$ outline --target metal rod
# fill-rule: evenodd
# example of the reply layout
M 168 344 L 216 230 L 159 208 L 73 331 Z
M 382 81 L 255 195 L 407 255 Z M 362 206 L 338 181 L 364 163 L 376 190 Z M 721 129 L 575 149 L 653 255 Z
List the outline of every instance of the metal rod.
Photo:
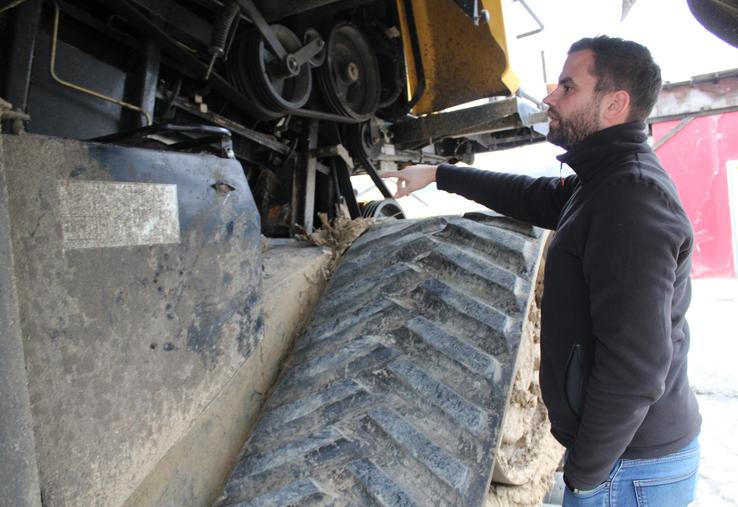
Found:
M 548 85 L 547 72 L 546 62 L 545 55 L 545 51 L 541 49 L 541 59 L 543 78 L 544 85 Z
M 694 120 L 696 116 L 692 115 L 684 118 L 675 126 L 671 129 L 660 139 L 651 147 L 655 151 L 657 150 L 682 130 L 690 123 Z
M 527 4 L 524 0 L 515 0 L 520 2 L 520 3 L 529 14 L 539 26 L 537 29 L 517 35 L 518 40 L 519 39 L 540 33 L 544 29 L 544 25 L 533 11 Z
M 11 0 L 8 4 L 4 6 L 0 6 L 0 14 L 17 6 L 21 4 L 27 0 Z
M 521 88 L 519 88 L 516 94 L 518 96 L 522 98 L 524 98 L 535 104 L 539 109 L 543 111 L 546 107 L 543 103 L 539 101 L 534 97 L 528 94 Z
M 152 116 L 142 108 L 134 105 L 102 94 L 67 81 L 63 80 L 56 75 L 55 66 L 60 10 L 58 4 L 54 3 L 54 16 L 50 62 L 49 70 L 52 78 L 61 85 L 115 104 L 121 107 L 136 111 L 145 116 L 147 121 L 147 125 L 153 125 Z
M 230 119 L 212 112 L 203 113 L 195 106 L 181 99 L 175 98 L 172 105 L 194 115 L 207 120 L 230 130 L 250 140 L 260 144 L 270 149 L 283 155 L 290 154 L 291 148 L 278 140 L 273 136 L 250 129 Z
M 317 160 L 316 151 L 318 140 L 318 130 L 319 122 L 315 119 L 311 119 L 302 125 L 303 130 L 307 126 L 306 132 L 307 140 L 303 139 L 302 147 L 305 151 L 303 161 L 305 168 L 305 197 L 303 215 L 303 227 L 307 235 L 313 233 L 314 224 L 315 204 L 316 196 Z

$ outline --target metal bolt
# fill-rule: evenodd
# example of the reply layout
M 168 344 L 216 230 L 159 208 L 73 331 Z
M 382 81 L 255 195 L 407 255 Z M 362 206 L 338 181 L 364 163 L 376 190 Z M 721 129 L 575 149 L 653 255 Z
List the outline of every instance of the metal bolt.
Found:
M 291 54 L 287 56 L 286 61 L 286 66 L 289 73 L 293 76 L 298 74 L 300 69 L 296 59 L 294 55 Z
M 349 62 L 345 69 L 345 76 L 349 81 L 354 82 L 359 79 L 359 69 L 355 62 Z

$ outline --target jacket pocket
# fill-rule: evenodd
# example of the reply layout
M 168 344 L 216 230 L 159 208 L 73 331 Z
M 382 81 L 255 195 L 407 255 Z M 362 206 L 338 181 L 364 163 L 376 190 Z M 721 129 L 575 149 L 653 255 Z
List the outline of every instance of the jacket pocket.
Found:
M 582 411 L 583 398 L 584 369 L 583 366 L 583 349 L 581 344 L 574 344 L 569 355 L 566 368 L 565 389 L 566 399 L 570 409 L 579 419 Z

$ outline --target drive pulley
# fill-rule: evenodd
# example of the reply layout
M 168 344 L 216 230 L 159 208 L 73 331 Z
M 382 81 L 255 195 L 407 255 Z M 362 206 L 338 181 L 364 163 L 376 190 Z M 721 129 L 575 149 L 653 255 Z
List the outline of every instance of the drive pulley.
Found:
M 333 112 L 359 120 L 367 120 L 373 115 L 379 105 L 381 89 L 380 72 L 376 57 L 367 39 L 357 27 L 350 23 L 338 23 L 330 32 L 326 46 L 326 61 L 318 70 L 318 80 L 323 97 Z
M 254 29 L 236 41 L 234 57 L 228 60 L 227 69 L 229 80 L 250 97 L 271 113 L 271 117 L 276 118 L 292 110 L 302 108 L 308 100 L 312 89 L 312 80 L 311 69 L 316 57 L 315 50 L 323 45 L 323 40 L 314 39 L 315 43 L 309 48 L 303 44 L 299 37 L 287 27 L 274 23 L 269 28 L 274 37 L 286 54 L 279 56 L 260 31 Z

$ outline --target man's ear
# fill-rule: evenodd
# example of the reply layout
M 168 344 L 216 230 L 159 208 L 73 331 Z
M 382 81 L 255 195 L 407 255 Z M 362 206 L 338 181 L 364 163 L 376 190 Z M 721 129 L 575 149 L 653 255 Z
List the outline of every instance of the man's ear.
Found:
M 608 93 L 603 104 L 602 116 L 606 123 L 613 125 L 627 122 L 630 112 L 630 96 L 628 92 L 624 90 L 616 90 L 618 91 Z

